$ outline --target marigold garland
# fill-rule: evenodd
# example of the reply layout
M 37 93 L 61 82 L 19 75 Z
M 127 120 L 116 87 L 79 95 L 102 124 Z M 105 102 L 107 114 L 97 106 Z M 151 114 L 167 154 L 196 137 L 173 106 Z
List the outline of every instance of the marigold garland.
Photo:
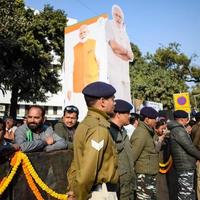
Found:
M 14 156 L 11 161 L 11 165 L 13 166 L 11 171 L 7 177 L 4 177 L 0 184 L 0 194 L 1 196 L 6 189 L 12 180 L 14 176 L 15 175 L 18 168 L 21 162 L 21 157 L 19 152 L 16 152 Z
M 160 167 L 159 171 L 161 174 L 165 174 L 169 171 L 171 167 L 173 162 L 172 159 L 171 155 L 170 154 L 169 160 L 165 163 L 159 163 L 159 165 L 161 168 Z M 165 167 L 166 167 L 166 169 L 161 169 Z
M 168 165 L 170 165 L 168 164 L 172 161 L 172 157 L 171 154 L 167 162 L 165 163 L 159 163 L 159 166 L 162 167 L 166 167 Z
M 26 164 L 22 164 L 23 170 L 29 186 L 33 192 L 37 200 L 44 200 L 40 192 L 34 182 L 34 181 L 31 176 L 28 170 L 25 165 Z
M 46 191 L 48 194 L 57 199 L 63 200 L 67 200 L 67 194 L 59 194 L 54 191 L 45 184 L 38 175 L 34 169 L 31 163 L 26 155 L 20 151 L 16 152 L 10 163 L 13 167 L 8 177 L 4 177 L 2 181 L 0 183 L 0 195 L 2 195 L 5 190 L 8 186 L 12 180 L 22 160 L 22 165 L 24 173 L 26 177 L 28 183 L 30 187 L 37 199 L 38 200 L 44 200 L 38 189 L 33 180 L 34 179 L 36 183 L 40 186 L 42 190 Z
M 6 178 L 5 176 L 1 181 L 0 184 L 0 189 L 3 184 Z
M 54 191 L 45 184 L 38 175 L 31 164 L 28 158 L 25 154 L 22 154 L 22 159 L 24 163 L 29 171 L 31 175 L 35 181 L 41 188 L 42 189 L 48 193 L 48 194 L 57 199 L 63 200 L 67 200 L 67 195 L 65 194 L 59 194 Z

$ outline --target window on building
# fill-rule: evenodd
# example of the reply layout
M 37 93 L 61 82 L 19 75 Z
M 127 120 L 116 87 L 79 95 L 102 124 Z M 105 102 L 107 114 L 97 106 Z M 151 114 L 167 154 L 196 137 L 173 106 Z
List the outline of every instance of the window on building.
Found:
M 48 115 L 48 106 L 44 106 L 45 111 L 45 115 Z
M 28 109 L 30 105 L 25 105 L 25 115 L 26 117 L 28 113 Z
M 53 115 L 57 115 L 58 113 L 58 107 L 55 107 L 54 105 L 53 110 Z

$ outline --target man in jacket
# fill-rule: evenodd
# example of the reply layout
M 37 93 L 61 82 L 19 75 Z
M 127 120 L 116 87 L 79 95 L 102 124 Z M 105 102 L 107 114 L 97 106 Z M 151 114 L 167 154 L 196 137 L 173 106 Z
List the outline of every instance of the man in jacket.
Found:
M 200 112 L 197 112 L 195 115 L 196 124 L 192 127 L 192 131 L 191 134 L 193 142 L 193 144 L 198 148 L 196 149 L 200 150 Z M 200 162 L 197 162 L 197 196 L 199 200 L 200 198 Z
M 20 149 L 19 145 L 10 143 L 8 142 L 4 139 L 4 135 L 6 131 L 6 125 L 4 121 L 0 118 L 0 164 L 2 163 L 10 157 L 8 156 L 11 156 L 15 151 L 20 150 Z
M 195 115 L 196 124 L 192 127 L 191 138 L 192 136 L 193 143 L 200 151 L 200 112 L 197 112 Z
M 139 122 L 139 114 L 135 113 L 130 113 L 130 124 L 125 126 L 126 132 L 127 130 L 127 134 L 129 138 L 129 141 L 134 131 L 137 127 Z
M 68 105 L 70 106 L 66 106 L 64 110 L 63 117 L 55 124 L 54 129 L 57 134 L 62 138 L 64 139 L 67 144 L 68 149 L 73 149 L 73 140 L 75 131 L 78 125 L 78 119 L 79 111 L 77 107 L 72 105 Z
M 117 149 L 118 155 L 118 160 L 119 182 L 119 199 L 122 200 L 134 200 L 134 195 L 136 188 L 136 177 L 134 169 L 134 163 L 132 154 L 132 150 L 130 142 L 124 126 L 129 124 L 130 119 L 130 112 L 132 108 L 133 108 L 131 104 L 126 101 L 119 99 L 115 100 L 116 103 L 114 111 L 115 112 L 111 118 L 111 123 L 110 132 L 114 141 L 115 141 Z
M 168 128 L 170 131 L 171 150 L 174 166 L 177 173 L 177 185 L 178 191 L 177 195 L 180 200 L 184 199 L 188 199 L 195 200 L 194 181 L 194 176 L 196 165 L 196 159 L 200 160 L 200 152 L 193 144 L 189 134 L 187 132 L 185 128 L 185 127 L 189 120 L 188 113 L 182 110 L 178 110 L 174 112 L 174 118 L 175 120 L 168 123 Z
M 137 182 L 136 199 L 150 199 L 152 200 L 157 199 L 156 194 L 156 176 L 159 170 L 159 160 L 158 154 L 155 149 L 153 138 L 154 134 L 154 128 L 156 124 L 156 119 L 158 116 L 158 112 L 152 108 L 150 107 L 143 107 L 140 112 L 140 119 L 138 127 L 135 130 L 131 137 L 131 142 L 133 151 L 133 155 L 135 164 L 135 170 L 137 177 Z
M 84 95 L 85 100 L 88 107 L 88 111 L 87 115 L 84 120 L 80 123 L 76 130 L 74 140 L 74 159 L 68 172 L 68 179 L 69 185 L 68 189 L 74 192 L 77 200 L 86 200 L 90 198 L 93 200 L 105 199 L 106 200 L 110 199 L 110 195 L 112 200 L 118 199 L 116 195 L 118 178 L 117 165 L 117 151 L 113 140 L 109 132 L 110 124 L 108 121 L 109 117 L 108 114 L 114 113 L 114 94 L 116 91 L 112 86 L 106 83 L 102 82 L 95 82 L 88 85 L 84 88 L 82 92 Z
M 16 129 L 15 134 L 15 143 L 20 145 L 21 150 L 24 152 L 31 152 L 44 150 L 48 152 L 54 150 L 65 149 L 67 146 L 64 140 L 55 133 L 52 128 L 45 125 L 44 126 L 45 118 L 45 111 L 43 107 L 37 105 L 33 105 L 29 107 L 27 117 L 27 124 L 24 124 Z

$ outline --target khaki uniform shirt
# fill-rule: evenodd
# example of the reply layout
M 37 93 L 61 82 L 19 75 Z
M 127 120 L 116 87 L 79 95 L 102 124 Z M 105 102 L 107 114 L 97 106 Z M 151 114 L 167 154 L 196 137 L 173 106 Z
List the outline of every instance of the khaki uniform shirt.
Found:
M 68 171 L 69 190 L 74 191 L 77 198 L 77 200 L 84 200 L 88 199 L 91 192 L 92 187 L 97 184 L 110 182 L 111 183 L 118 183 L 117 160 L 117 151 L 114 142 L 110 136 L 109 131 L 110 123 L 107 121 L 108 117 L 105 113 L 98 110 L 94 108 L 89 108 L 86 118 L 81 122 L 76 130 L 74 140 L 74 159 L 70 168 Z
M 132 136 L 130 141 L 132 145 L 134 162 L 135 162 L 135 168 L 136 174 L 141 174 L 156 175 L 159 171 L 159 160 L 158 151 L 157 153 L 155 147 L 154 143 L 153 138 L 154 133 L 152 128 L 148 127 L 144 122 L 140 121 L 138 126 L 135 130 L 133 135 Z

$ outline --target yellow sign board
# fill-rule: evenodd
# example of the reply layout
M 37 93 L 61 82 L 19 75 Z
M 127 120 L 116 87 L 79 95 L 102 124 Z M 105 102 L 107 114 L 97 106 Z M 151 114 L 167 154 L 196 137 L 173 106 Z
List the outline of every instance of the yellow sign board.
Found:
M 190 102 L 189 93 L 180 93 L 176 94 L 173 94 L 174 104 L 174 106 L 175 110 L 183 110 L 189 113 L 191 112 Z

